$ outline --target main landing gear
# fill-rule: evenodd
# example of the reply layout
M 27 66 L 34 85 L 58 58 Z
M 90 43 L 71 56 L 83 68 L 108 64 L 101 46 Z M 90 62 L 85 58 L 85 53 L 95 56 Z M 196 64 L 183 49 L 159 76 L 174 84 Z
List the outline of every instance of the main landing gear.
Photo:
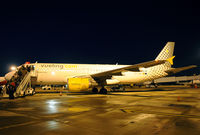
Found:
M 95 86 L 92 90 L 93 93 L 96 94 L 98 93 L 98 90 Z
M 107 94 L 107 89 L 103 87 L 102 87 L 99 92 L 99 94 Z M 98 90 L 95 86 L 92 90 L 93 93 L 97 94 L 98 92 Z
M 103 87 L 101 88 L 99 93 L 102 94 L 107 94 L 107 89 Z

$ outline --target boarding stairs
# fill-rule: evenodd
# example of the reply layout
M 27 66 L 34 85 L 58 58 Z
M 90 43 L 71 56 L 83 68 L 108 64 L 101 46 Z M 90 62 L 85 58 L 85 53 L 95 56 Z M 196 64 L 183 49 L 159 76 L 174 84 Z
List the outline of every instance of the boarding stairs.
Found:
M 28 71 L 18 86 L 15 93 L 15 97 L 26 96 L 26 95 L 30 95 L 34 94 L 34 90 L 31 86 L 31 76 L 33 75 L 33 71 L 30 71 L 29 73 Z

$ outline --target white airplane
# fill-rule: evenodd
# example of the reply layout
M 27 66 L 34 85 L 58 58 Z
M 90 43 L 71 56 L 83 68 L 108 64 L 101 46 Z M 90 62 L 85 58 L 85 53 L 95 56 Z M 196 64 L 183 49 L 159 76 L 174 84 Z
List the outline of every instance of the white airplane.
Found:
M 139 84 L 144 82 L 149 81 L 166 76 L 172 73 L 175 73 L 196 67 L 195 65 L 185 67 L 177 68 L 171 68 L 171 65 L 173 65 L 173 58 L 176 56 L 173 56 L 174 48 L 174 42 L 168 42 L 162 50 L 155 60 L 137 64 L 133 65 L 116 65 L 94 64 L 68 64 L 46 63 L 40 63 L 28 64 L 34 66 L 34 71 L 33 71 L 35 79 L 35 84 L 40 85 L 56 84 L 59 85 L 67 85 L 70 92 L 71 91 L 83 91 L 88 90 L 92 88 L 93 92 L 97 93 L 98 91 L 104 94 L 108 92 L 104 86 L 114 84 Z M 5 76 L 5 80 L 9 80 L 14 73 L 11 72 L 7 74 Z M 96 88 L 101 86 L 100 91 Z

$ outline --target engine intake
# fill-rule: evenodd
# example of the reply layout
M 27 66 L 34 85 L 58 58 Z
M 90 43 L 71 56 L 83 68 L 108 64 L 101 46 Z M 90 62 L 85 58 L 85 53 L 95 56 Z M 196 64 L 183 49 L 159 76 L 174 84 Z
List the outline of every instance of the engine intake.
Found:
M 80 91 L 87 90 L 92 86 L 90 80 L 90 78 L 68 78 L 67 82 L 68 88 L 70 91 Z

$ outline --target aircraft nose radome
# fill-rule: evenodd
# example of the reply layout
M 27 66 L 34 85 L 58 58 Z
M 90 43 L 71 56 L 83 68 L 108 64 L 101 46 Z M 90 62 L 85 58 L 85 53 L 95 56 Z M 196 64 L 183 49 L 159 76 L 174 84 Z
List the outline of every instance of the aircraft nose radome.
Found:
M 3 85 L 5 85 L 7 82 L 4 77 L 0 77 L 0 86 Z
M 0 82 L 4 81 L 6 79 L 4 77 L 0 77 Z

